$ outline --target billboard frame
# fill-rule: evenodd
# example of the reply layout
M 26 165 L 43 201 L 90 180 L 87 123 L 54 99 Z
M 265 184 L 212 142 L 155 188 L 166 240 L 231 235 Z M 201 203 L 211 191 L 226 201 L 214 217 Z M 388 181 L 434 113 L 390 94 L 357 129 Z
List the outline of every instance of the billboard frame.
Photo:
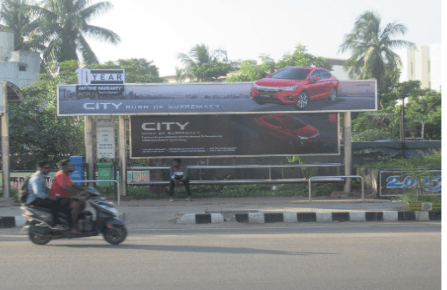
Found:
M 378 111 L 378 101 L 377 80 L 373 79 L 366 79 L 364 80 L 340 80 L 340 82 L 356 82 L 375 81 L 375 109 L 343 110 L 332 110 L 310 111 L 303 110 L 289 111 L 266 111 L 244 112 L 162 112 L 156 113 L 158 112 L 126 113 L 97 113 L 99 112 L 91 113 L 69 114 L 60 114 L 60 95 L 59 97 L 60 87 L 76 87 L 81 85 L 69 84 L 57 84 L 57 116 L 93 116 L 108 115 L 121 116 L 148 115 L 216 115 L 249 114 L 266 114 L 289 113 L 335 113 L 358 112 Z M 126 86 L 130 87 L 147 86 L 174 86 L 207 85 L 232 85 L 255 84 L 255 82 L 204 82 L 189 82 L 187 83 L 152 83 L 138 84 L 132 83 L 123 85 L 125 90 Z M 91 85 L 95 87 L 100 85 Z
M 132 131 L 131 124 L 132 124 L 131 120 L 132 116 L 129 116 L 129 148 L 130 152 L 129 153 L 129 159 L 154 159 L 167 158 L 171 159 L 178 158 L 185 158 L 183 159 L 190 158 L 223 158 L 246 157 L 273 157 L 278 156 L 276 157 L 293 156 L 341 156 L 341 148 L 340 117 L 340 113 L 331 112 L 325 114 L 337 114 L 337 141 L 338 153 L 322 153 L 314 154 L 316 153 L 302 154 L 274 154 L 252 155 L 223 155 L 201 156 L 185 156 L 181 155 L 177 156 L 164 156 L 142 157 L 132 157 Z M 149 117 L 153 115 L 145 115 Z M 138 115 L 139 118 L 142 115 Z

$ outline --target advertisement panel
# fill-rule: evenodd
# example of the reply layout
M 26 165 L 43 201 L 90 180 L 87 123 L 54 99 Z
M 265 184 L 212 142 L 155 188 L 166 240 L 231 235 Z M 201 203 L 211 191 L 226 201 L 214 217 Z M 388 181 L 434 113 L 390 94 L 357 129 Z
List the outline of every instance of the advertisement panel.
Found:
M 401 195 L 418 186 L 420 182 L 424 183 L 423 187 L 425 188 L 425 194 L 433 194 L 440 195 L 442 188 L 442 183 L 441 170 L 429 170 L 431 177 L 425 177 L 420 180 L 414 178 L 405 174 L 404 171 L 396 170 L 385 170 L 379 172 L 380 184 L 381 184 L 379 194 L 382 197 L 388 197 Z
M 272 80 L 266 83 L 256 82 L 224 83 L 142 84 L 128 84 L 121 86 L 100 86 L 58 85 L 58 116 L 85 115 L 154 115 L 175 114 L 179 115 L 192 114 L 271 114 L 288 112 L 292 113 L 313 112 L 376 111 L 378 107 L 377 102 L 377 89 L 376 80 L 342 81 L 331 82 L 320 79 L 314 82 L 306 81 L 306 84 L 296 85 L 292 80 L 287 87 L 279 80 Z
M 97 159 L 106 158 L 115 159 L 115 129 L 114 125 L 113 116 L 99 116 L 96 118 L 97 126 L 96 124 L 97 138 Z
M 302 155 L 340 155 L 340 150 L 338 134 L 339 130 L 339 115 L 334 113 L 295 114 L 280 114 L 234 115 L 197 115 L 139 116 L 131 116 L 131 158 L 185 157 L 222 157 L 245 156 L 279 156 Z

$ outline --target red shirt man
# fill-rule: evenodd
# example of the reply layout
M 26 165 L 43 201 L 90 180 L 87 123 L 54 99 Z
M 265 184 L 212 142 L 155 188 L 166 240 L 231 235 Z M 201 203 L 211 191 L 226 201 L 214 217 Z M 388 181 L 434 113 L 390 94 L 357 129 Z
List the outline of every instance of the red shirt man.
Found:
M 62 189 L 63 186 L 71 186 L 75 183 L 73 183 L 70 176 L 62 170 L 59 170 L 55 175 L 52 181 L 52 186 L 50 194 L 50 196 L 53 196 L 70 198 L 72 197 L 72 193 L 73 192 Z

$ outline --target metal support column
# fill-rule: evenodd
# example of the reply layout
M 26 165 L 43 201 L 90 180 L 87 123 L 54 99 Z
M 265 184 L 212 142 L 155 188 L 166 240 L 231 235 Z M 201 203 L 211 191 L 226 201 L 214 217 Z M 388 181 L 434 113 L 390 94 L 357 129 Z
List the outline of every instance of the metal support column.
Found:
M 95 179 L 94 172 L 95 174 L 94 167 L 95 161 L 93 143 L 93 117 L 91 116 L 85 116 L 84 119 L 84 123 L 85 145 L 86 155 L 85 162 L 88 163 L 88 171 L 87 169 L 88 174 L 87 179 L 89 180 L 93 180 Z M 88 186 L 92 186 L 92 183 L 89 183 Z
M 345 112 L 344 115 L 344 157 L 345 171 L 344 176 L 348 176 L 352 175 L 351 171 L 352 161 L 352 154 L 351 133 L 351 112 Z M 346 180 L 344 189 L 345 193 L 350 193 L 351 191 L 351 178 L 347 178 Z
M 124 195 L 122 196 L 127 196 L 127 154 L 126 133 L 126 129 L 125 116 L 119 116 L 119 128 L 118 126 L 119 134 L 119 163 L 120 173 L 119 190 L 119 194 Z
M 9 118 L 8 113 L 6 108 L 4 113 L 2 114 L 1 119 L 1 134 L 2 166 L 3 188 L 3 198 L 10 198 L 10 179 L 9 148 L 10 144 L 9 131 Z M 4 89 L 1 86 L 0 89 Z M 5 94 L 4 93 L 6 99 L 6 93 Z M 5 90 L 6 92 L 6 89 L 4 86 Z

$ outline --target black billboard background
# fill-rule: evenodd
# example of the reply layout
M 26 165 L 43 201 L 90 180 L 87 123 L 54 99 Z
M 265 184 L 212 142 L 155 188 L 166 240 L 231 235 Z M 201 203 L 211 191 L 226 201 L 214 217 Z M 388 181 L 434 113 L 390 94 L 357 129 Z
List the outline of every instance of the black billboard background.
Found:
M 276 136 L 266 131 L 257 121 L 260 118 L 273 115 L 258 114 L 254 115 L 209 115 L 131 116 L 131 158 L 180 157 L 178 158 L 197 157 L 262 156 L 297 155 L 340 155 L 338 134 L 339 130 L 339 118 L 337 113 L 314 113 L 312 114 L 281 114 L 285 116 L 291 115 L 318 130 L 320 140 L 302 145 L 298 138 L 290 137 L 294 134 L 286 129 L 281 132 L 275 131 Z M 146 128 L 151 130 L 142 130 L 143 123 Z

